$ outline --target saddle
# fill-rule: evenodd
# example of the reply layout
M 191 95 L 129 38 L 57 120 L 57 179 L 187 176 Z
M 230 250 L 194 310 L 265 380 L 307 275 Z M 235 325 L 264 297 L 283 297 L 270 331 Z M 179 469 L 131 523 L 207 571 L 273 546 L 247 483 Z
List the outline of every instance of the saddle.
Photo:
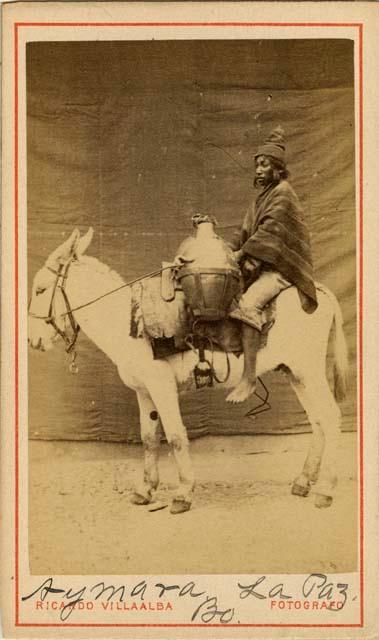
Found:
M 162 358 L 191 348 L 199 351 L 200 362 L 205 363 L 205 349 L 220 349 L 227 353 L 239 354 L 243 352 L 239 321 L 228 318 L 228 313 L 236 307 L 243 288 L 242 276 L 233 251 L 215 231 L 216 220 L 211 216 L 204 214 L 197 214 L 191 218 L 195 233 L 184 240 L 178 250 L 175 264 L 163 263 L 161 275 L 134 284 L 132 290 L 131 337 L 149 336 L 155 358 Z M 269 305 L 267 311 L 268 319 L 272 319 L 273 307 Z
M 135 338 L 146 336 L 150 339 L 155 359 L 159 359 L 197 347 L 201 340 L 209 350 L 218 350 L 239 355 L 243 352 L 241 333 L 241 322 L 227 318 L 210 321 L 197 317 L 189 305 L 180 283 L 176 280 L 174 269 L 167 269 L 168 263 L 163 263 L 163 269 L 162 274 L 137 283 L 132 286 L 132 295 L 130 335 Z M 268 332 L 275 320 L 275 299 L 265 307 L 265 324 L 263 329 L 260 348 L 266 345 Z M 237 298 L 232 304 L 231 309 L 237 304 Z

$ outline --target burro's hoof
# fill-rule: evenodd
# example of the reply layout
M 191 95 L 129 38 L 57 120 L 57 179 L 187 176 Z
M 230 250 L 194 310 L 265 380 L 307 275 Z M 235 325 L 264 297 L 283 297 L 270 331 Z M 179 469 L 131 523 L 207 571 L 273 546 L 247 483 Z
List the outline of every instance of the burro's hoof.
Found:
M 131 503 L 135 505 L 146 505 L 151 503 L 152 499 L 152 497 L 150 493 L 145 494 L 139 493 L 141 492 L 134 491 L 134 492 L 131 497 Z
M 315 506 L 318 508 L 327 508 L 331 506 L 333 501 L 333 497 L 322 494 L 316 493 L 315 496 Z
M 183 498 L 174 498 L 171 505 L 170 512 L 170 513 L 175 514 L 183 513 L 190 510 L 191 506 L 191 502 Z
M 300 496 L 301 497 L 306 497 L 309 495 L 310 489 L 310 483 L 306 484 L 308 485 L 303 485 L 296 482 L 294 482 L 291 491 L 292 495 Z

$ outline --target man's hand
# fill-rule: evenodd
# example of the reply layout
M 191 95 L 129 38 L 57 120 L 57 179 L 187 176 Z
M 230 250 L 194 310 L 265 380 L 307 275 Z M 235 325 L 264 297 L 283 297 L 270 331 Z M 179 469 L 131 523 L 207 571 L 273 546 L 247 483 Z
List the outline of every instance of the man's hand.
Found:
M 240 262 L 243 256 L 243 254 L 242 250 L 237 250 L 239 251 L 233 251 L 233 256 L 235 261 L 238 263 Z
M 194 262 L 194 258 L 188 257 L 181 255 L 176 255 L 174 259 L 174 265 L 180 267 L 181 267 L 189 263 Z
M 261 261 L 253 258 L 251 257 L 246 257 L 244 263 L 244 268 L 248 271 L 254 271 L 259 268 L 260 268 L 261 264 Z
M 242 273 L 244 277 L 248 282 L 252 282 L 258 277 L 261 267 L 261 261 L 248 256 L 247 255 L 242 265 Z

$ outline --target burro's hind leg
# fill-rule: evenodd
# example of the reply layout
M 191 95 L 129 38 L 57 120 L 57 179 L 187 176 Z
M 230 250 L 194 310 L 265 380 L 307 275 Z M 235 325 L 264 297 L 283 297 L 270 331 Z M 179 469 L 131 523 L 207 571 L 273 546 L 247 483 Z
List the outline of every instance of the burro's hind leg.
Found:
M 306 412 L 312 428 L 312 433 L 309 448 L 302 471 L 295 479 L 292 486 L 292 494 L 303 496 L 307 495 L 314 484 L 315 504 L 319 508 L 331 506 L 337 484 L 337 477 L 335 468 L 338 451 L 340 435 L 340 410 L 329 387 L 325 374 L 321 370 L 317 376 L 315 370 L 308 380 L 292 381 L 292 385 L 298 397 Z
M 159 482 L 159 477 L 158 464 L 160 441 L 159 426 L 159 415 L 156 408 L 147 390 L 137 391 L 137 397 L 139 406 L 140 414 L 141 438 L 144 450 L 144 468 L 143 479 L 136 487 L 132 499 L 133 503 L 139 505 L 145 505 L 150 503 L 153 498 L 153 492 L 157 489 Z
M 154 376 L 150 375 L 146 381 L 146 386 L 159 414 L 168 444 L 172 449 L 178 472 L 179 480 L 179 486 L 171 506 L 171 513 L 181 513 L 189 510 L 192 502 L 194 487 L 194 475 L 189 450 L 189 444 L 186 429 L 181 417 L 176 380 L 173 371 L 167 362 L 154 362 Z

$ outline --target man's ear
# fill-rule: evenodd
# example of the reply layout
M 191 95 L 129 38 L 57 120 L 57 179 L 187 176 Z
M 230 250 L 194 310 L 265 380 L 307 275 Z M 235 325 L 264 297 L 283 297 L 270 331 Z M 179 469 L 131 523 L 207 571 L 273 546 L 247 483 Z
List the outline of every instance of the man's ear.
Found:
M 79 256 L 83 254 L 87 249 L 93 239 L 94 231 L 92 227 L 90 227 L 85 235 L 81 237 L 78 241 L 74 250 L 75 255 Z
M 66 240 L 54 251 L 50 254 L 49 260 L 61 262 L 62 263 L 69 259 L 70 255 L 75 251 L 77 244 L 80 238 L 80 233 L 78 229 L 75 229 L 67 240 Z

